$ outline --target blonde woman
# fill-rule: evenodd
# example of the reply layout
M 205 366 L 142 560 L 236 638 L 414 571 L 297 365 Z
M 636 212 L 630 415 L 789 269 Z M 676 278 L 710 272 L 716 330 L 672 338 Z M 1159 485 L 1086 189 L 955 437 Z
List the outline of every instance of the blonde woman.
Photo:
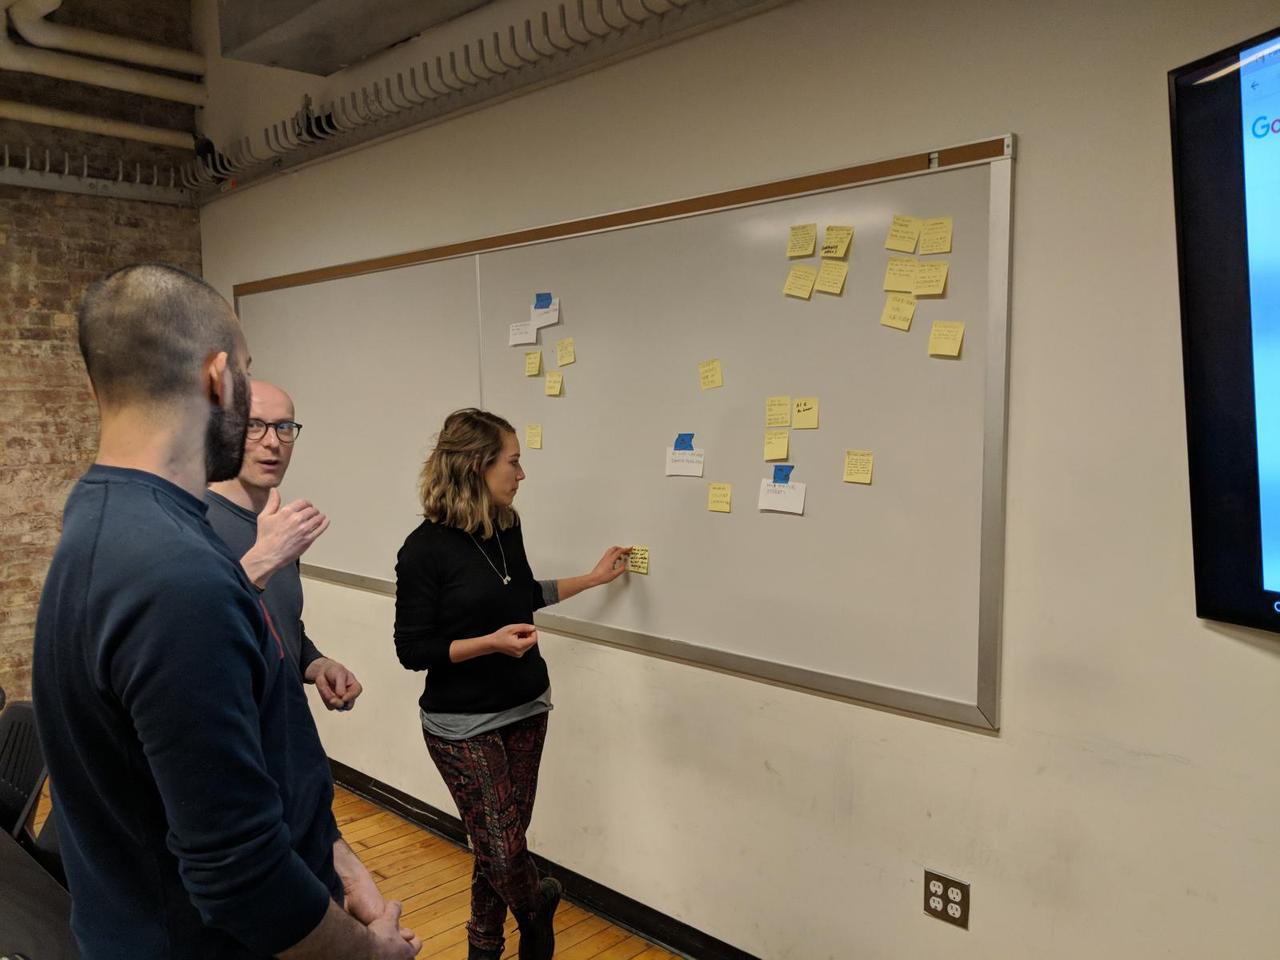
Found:
M 587 575 L 553 581 L 535 581 L 525 554 L 520 521 L 512 505 L 522 479 L 519 441 L 510 423 L 492 413 L 470 408 L 448 415 L 419 481 L 425 521 L 407 537 L 398 555 L 395 634 L 397 654 L 404 668 L 428 671 L 419 710 L 427 747 L 457 806 L 475 855 L 468 930 L 469 960 L 497 960 L 503 955 L 505 911 L 510 908 L 520 928 L 520 960 L 550 960 L 554 951 L 553 916 L 560 897 L 559 882 L 540 877 L 526 846 L 551 698 L 547 668 L 537 646 L 538 634 L 531 622 L 534 610 L 615 579 L 625 571 L 628 548 L 611 547 Z

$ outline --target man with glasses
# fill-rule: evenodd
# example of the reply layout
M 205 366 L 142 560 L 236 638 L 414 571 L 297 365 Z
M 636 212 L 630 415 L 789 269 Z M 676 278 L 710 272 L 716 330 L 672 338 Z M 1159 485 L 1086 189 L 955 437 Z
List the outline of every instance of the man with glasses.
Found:
M 273 629 L 283 645 L 287 659 L 295 665 L 306 682 L 315 684 L 325 706 L 332 711 L 350 709 L 363 689 L 358 680 L 344 665 L 321 654 L 307 635 L 302 619 L 303 598 L 298 559 L 328 527 L 329 519 L 305 499 L 282 506 L 278 488 L 284 478 L 302 425 L 296 421 L 292 400 L 281 388 L 257 379 L 251 383 L 250 411 L 240 472 L 234 479 L 211 484 L 206 495 L 209 524 L 238 557 L 250 581 L 259 589 Z

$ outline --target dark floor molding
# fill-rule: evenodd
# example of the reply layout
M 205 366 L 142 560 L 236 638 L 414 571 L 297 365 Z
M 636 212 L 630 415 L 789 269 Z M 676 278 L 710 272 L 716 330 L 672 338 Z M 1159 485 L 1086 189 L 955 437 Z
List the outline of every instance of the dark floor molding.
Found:
M 747 953 L 579 874 L 534 854 L 540 869 L 562 881 L 567 899 L 618 925 L 694 960 L 759 960 Z M 331 759 L 330 764 L 335 781 L 354 793 L 411 821 L 433 833 L 462 846 L 467 846 L 466 834 L 459 819 L 351 767 Z

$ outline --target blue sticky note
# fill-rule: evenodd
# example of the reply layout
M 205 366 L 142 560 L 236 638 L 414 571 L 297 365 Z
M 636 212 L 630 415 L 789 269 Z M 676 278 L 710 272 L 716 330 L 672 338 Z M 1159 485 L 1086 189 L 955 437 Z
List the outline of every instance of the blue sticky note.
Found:
M 679 433 L 673 445 L 673 449 L 679 451 L 691 451 L 694 449 L 693 442 L 694 433 Z
M 539 292 L 535 294 L 534 307 L 538 309 L 542 309 L 549 308 L 552 304 L 553 298 L 551 292 Z
M 790 477 L 795 465 L 785 464 L 775 464 L 773 470 L 773 484 L 786 484 L 790 482 Z

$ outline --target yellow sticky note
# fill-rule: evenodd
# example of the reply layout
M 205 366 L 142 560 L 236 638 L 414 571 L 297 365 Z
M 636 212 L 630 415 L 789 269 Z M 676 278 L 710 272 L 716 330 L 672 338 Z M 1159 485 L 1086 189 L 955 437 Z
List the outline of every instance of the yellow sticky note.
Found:
M 787 256 L 791 258 L 812 256 L 815 250 L 817 230 L 817 223 L 795 225 L 790 228 L 787 252 Z
M 794 399 L 793 409 L 792 428 L 797 429 L 818 429 L 819 401 L 817 397 L 798 397 Z
M 719 359 L 715 359 L 700 362 L 698 367 L 700 386 L 702 390 L 722 387 L 723 383 L 721 365 Z
M 852 483 L 870 484 L 872 480 L 873 462 L 873 452 L 868 450 L 853 450 L 845 449 L 843 482 Z
M 948 263 L 944 261 L 935 262 L 930 261 L 917 263 L 913 292 L 917 296 L 936 296 L 944 293 L 948 272 Z
M 815 289 L 820 292 L 830 294 L 841 295 L 848 272 L 848 263 L 838 260 L 824 260 L 818 273 Z
M 789 429 L 766 429 L 764 444 L 764 461 L 779 461 L 787 459 L 789 450 Z
M 791 426 L 791 398 L 787 396 L 774 396 L 766 398 L 766 426 L 771 428 Z
M 951 253 L 953 225 L 952 217 L 940 217 L 923 220 L 919 240 L 919 253 L 923 255 L 928 254 Z
M 628 560 L 628 571 L 637 574 L 648 575 L 649 571 L 649 548 L 646 546 L 632 545 Z
M 914 291 L 918 261 L 913 258 L 889 258 L 886 269 L 883 287 L 885 291 L 893 291 L 910 293 Z
M 929 340 L 928 351 L 930 356 L 951 357 L 958 357 L 961 350 L 965 326 L 964 322 L 946 321 L 935 321 L 932 326 Z
M 814 267 L 805 265 L 795 265 L 790 269 L 783 291 L 785 295 L 808 300 L 811 296 L 818 272 Z
M 541 351 L 525 352 L 525 375 L 529 377 L 540 376 L 542 367 L 542 356 Z
M 825 230 L 821 253 L 822 258 L 843 259 L 846 255 L 853 237 L 854 231 L 852 226 L 828 225 Z
M 545 380 L 545 394 L 548 396 L 561 396 L 563 385 L 563 374 L 556 372 L 547 372 Z
M 922 225 L 922 221 L 918 218 L 900 215 L 894 215 L 885 243 L 885 248 L 890 250 L 907 253 L 915 252 Z
M 542 449 L 542 426 L 539 424 L 529 424 L 526 428 L 526 439 L 525 446 L 530 449 Z
M 731 513 L 732 484 L 728 483 L 709 483 L 708 488 L 708 504 L 707 509 L 712 512 Z
M 907 293 L 888 293 L 880 321 L 881 324 L 903 331 L 909 330 L 916 307 L 916 300 L 913 294 Z
M 557 361 L 557 365 L 561 367 L 572 364 L 576 361 L 575 346 L 573 338 L 565 338 L 556 342 Z

